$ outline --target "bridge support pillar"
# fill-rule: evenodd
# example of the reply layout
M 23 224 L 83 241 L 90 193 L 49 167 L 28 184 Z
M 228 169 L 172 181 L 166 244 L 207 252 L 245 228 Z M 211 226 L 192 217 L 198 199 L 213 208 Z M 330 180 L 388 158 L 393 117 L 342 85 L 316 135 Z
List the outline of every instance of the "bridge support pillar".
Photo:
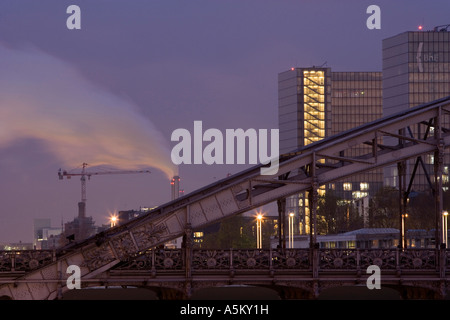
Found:
M 441 135 L 442 131 L 441 120 L 441 115 L 442 111 L 439 107 L 439 116 L 434 119 L 435 127 L 434 132 L 437 144 L 437 148 L 434 153 L 434 164 L 435 186 L 434 190 L 435 202 L 436 236 L 435 238 L 436 248 L 439 248 L 444 242 L 443 225 L 442 221 L 443 211 L 443 195 L 442 182 L 444 159 L 444 152 L 445 144 L 443 139 Z
M 401 230 L 400 235 L 399 244 L 401 249 L 407 248 L 406 228 L 407 206 L 407 195 L 405 191 L 406 173 L 406 162 L 402 161 L 397 163 L 398 174 L 399 186 L 399 196 L 398 200 L 399 208 L 399 225 Z
M 279 219 L 278 238 L 279 240 L 279 248 L 284 249 L 286 248 L 285 226 L 286 206 L 286 198 L 282 198 L 277 200 L 278 211 Z
M 183 238 L 184 259 L 185 263 L 185 279 L 186 279 L 184 287 L 184 298 L 189 299 L 192 294 L 192 266 L 193 244 L 193 233 L 191 224 L 187 223 L 185 227 L 185 234 Z
M 314 248 L 316 243 L 317 225 L 317 217 L 318 195 L 318 187 L 319 189 L 318 180 L 316 174 L 316 156 L 313 152 L 312 162 L 310 168 L 310 175 L 312 179 L 311 188 L 308 195 L 309 196 L 310 216 L 310 248 Z

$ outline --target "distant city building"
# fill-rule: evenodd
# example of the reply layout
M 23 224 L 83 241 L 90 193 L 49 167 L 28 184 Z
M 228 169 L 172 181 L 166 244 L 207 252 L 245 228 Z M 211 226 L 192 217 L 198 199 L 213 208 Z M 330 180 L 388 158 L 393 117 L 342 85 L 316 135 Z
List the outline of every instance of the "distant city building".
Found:
M 436 28 L 432 31 L 423 31 L 405 32 L 383 40 L 383 72 L 333 72 L 329 67 L 293 68 L 278 75 L 278 100 L 280 140 L 280 154 L 287 153 L 327 137 L 356 127 L 380 118 L 450 95 L 450 25 Z M 364 217 L 367 226 L 367 197 L 373 196 L 382 186 L 399 186 L 397 165 L 357 175 L 350 178 L 323 186 L 319 190 L 319 194 L 323 194 L 326 190 L 333 190 L 338 197 L 353 202 Z M 296 232 L 300 234 L 309 234 L 309 218 L 308 197 L 307 193 L 289 197 L 286 201 L 286 215 L 293 212 L 297 220 Z M 423 156 L 423 165 L 418 166 L 413 186 L 413 191 L 423 191 L 430 190 L 429 182 L 433 182 L 433 155 Z M 424 134 L 433 135 L 433 126 L 427 133 L 427 124 L 422 124 L 402 134 L 423 138 Z M 348 149 L 343 156 L 356 156 L 369 151 L 369 146 Z M 449 182 L 449 170 L 450 156 L 446 154 L 444 168 L 443 183 Z M 410 178 L 415 164 L 415 159 L 406 162 L 406 176 Z M 384 138 L 382 144 L 395 146 L 398 142 L 398 138 Z
M 60 238 L 62 231 L 62 227 L 51 227 L 51 219 L 47 219 L 39 218 L 34 220 L 33 248 L 38 250 L 43 249 L 51 249 L 59 247 Z
M 0 243 L 0 250 L 12 251 L 27 250 L 33 250 L 34 248 L 34 244 L 32 243 L 24 243 L 20 241 L 21 242 L 2 243 Z
M 332 72 L 330 68 L 312 67 L 310 68 L 293 68 L 278 75 L 279 128 L 280 132 L 280 154 L 287 153 L 335 134 L 348 130 L 382 117 L 382 76 L 380 72 Z M 368 202 L 361 199 L 373 194 L 382 186 L 383 178 L 381 169 L 371 172 L 362 174 L 324 186 L 320 187 L 319 194 L 323 195 L 326 190 L 333 190 L 338 197 L 344 200 L 358 202 L 358 210 L 365 216 Z M 302 234 L 310 234 L 310 229 L 308 196 L 306 192 L 286 198 L 286 214 L 293 213 L 296 219 L 295 232 Z M 350 148 L 343 156 L 357 156 L 367 152 L 370 146 Z
M 50 228 L 51 226 L 51 219 L 47 218 L 37 218 L 33 220 L 33 245 L 36 247 L 38 243 L 39 239 L 43 239 L 43 229 L 46 228 Z
M 80 241 L 88 238 L 93 235 L 97 233 L 97 229 L 94 221 L 92 217 L 87 217 L 81 218 L 77 217 L 71 221 L 64 224 L 64 237 L 69 241 Z
M 383 40 L 382 44 L 383 64 L 383 115 L 387 116 L 426 103 L 445 97 L 450 95 L 450 34 L 448 26 L 436 28 L 432 31 L 408 31 Z M 431 189 L 425 170 L 433 181 L 433 155 L 427 155 L 422 158 L 424 165 L 418 166 L 413 186 L 413 191 L 423 191 Z M 385 184 L 394 187 L 399 187 L 397 166 L 391 166 L 384 169 Z M 427 125 L 422 124 L 408 129 L 412 130 L 403 134 L 422 138 L 426 132 Z M 414 159 L 406 162 L 406 176 L 410 177 L 414 167 Z M 448 181 L 448 166 L 450 158 L 447 153 L 445 158 L 444 183 Z M 398 139 L 394 138 L 384 139 L 384 144 L 393 145 L 398 144 Z M 433 128 L 427 135 L 433 137 Z M 448 127 L 449 123 L 443 123 Z

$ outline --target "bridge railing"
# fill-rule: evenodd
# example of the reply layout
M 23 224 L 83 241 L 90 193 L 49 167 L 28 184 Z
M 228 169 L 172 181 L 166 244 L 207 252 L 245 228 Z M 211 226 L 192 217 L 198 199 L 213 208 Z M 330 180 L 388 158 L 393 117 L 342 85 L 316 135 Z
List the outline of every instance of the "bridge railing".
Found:
M 421 249 L 409 248 L 405 250 L 395 249 L 329 249 L 322 248 L 318 249 L 217 249 L 193 249 L 189 260 L 191 265 L 186 264 L 186 249 L 157 249 L 149 250 L 140 256 L 121 263 L 113 269 L 120 270 L 152 270 L 156 272 L 167 272 L 182 271 L 189 267 L 192 272 L 201 271 L 224 271 L 228 270 L 241 271 L 247 270 L 262 271 L 292 270 L 309 272 L 348 271 L 366 270 L 369 265 L 377 265 L 384 271 L 435 271 L 442 270 L 450 272 L 450 250 L 440 249 Z M 55 261 L 56 257 L 54 250 L 27 250 L 23 251 L 0 251 L 0 273 L 27 272 L 40 268 Z
M 28 272 L 37 269 L 53 262 L 56 258 L 55 251 L 51 250 L 21 250 L 19 251 L 0 251 L 0 272 Z
M 384 271 L 418 271 L 423 272 L 438 271 L 442 268 L 450 270 L 450 250 L 408 248 L 407 250 L 393 249 L 321 249 L 286 249 L 282 250 L 268 249 L 231 249 L 227 250 L 221 249 L 216 250 L 210 249 L 196 249 L 192 250 L 191 266 L 186 266 L 184 249 L 158 250 L 150 250 L 144 255 L 115 267 L 116 270 L 152 270 L 160 272 L 184 270 L 188 267 L 192 272 L 201 271 L 221 271 L 232 270 L 237 272 L 246 270 L 261 271 L 294 270 L 301 272 L 356 271 L 365 270 L 371 265 L 377 265 Z
M 378 265 L 381 270 L 399 270 L 406 271 L 411 270 L 424 271 L 437 270 L 440 266 L 440 250 L 434 249 L 420 249 L 410 248 L 406 250 L 394 249 L 319 249 L 320 254 L 319 267 L 319 271 L 330 270 L 365 270 L 371 265 Z M 443 251 L 443 254 L 449 255 L 450 253 Z M 450 265 L 446 263 L 444 266 L 446 267 Z M 450 262 L 449 258 L 446 259 Z

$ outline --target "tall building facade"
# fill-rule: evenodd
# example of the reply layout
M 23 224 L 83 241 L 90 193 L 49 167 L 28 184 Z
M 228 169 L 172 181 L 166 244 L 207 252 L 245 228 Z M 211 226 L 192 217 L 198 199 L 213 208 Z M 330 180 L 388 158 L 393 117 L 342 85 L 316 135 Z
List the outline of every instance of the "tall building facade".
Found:
M 330 68 L 313 68 L 293 68 L 278 75 L 279 128 L 280 136 L 280 154 L 287 153 L 327 137 L 350 129 L 382 117 L 382 74 L 378 72 L 332 72 Z M 366 173 L 327 185 L 320 187 L 319 194 L 323 194 L 327 190 L 333 190 L 337 196 L 347 201 L 360 201 L 376 191 L 382 184 L 383 175 L 381 170 Z M 286 198 L 286 214 L 293 212 L 297 220 L 295 233 L 309 234 L 309 212 L 308 195 L 303 193 Z M 348 149 L 346 156 L 356 156 L 366 152 L 366 147 Z
M 332 72 L 331 89 L 331 136 L 351 129 L 378 119 L 382 117 L 382 72 Z M 375 194 L 377 190 L 381 188 L 383 183 L 383 171 L 379 169 L 368 172 L 352 176 L 344 180 L 329 185 L 328 189 L 334 190 L 338 197 L 347 200 L 355 201 L 369 196 Z M 369 153 L 372 146 L 359 145 L 346 150 L 343 156 L 348 157 L 354 157 Z
M 278 100 L 279 122 L 279 142 L 280 154 L 290 152 L 326 137 L 331 133 L 331 68 L 313 68 L 293 68 L 289 71 L 283 72 L 278 75 Z M 286 214 L 294 213 L 295 224 L 297 227 L 294 232 L 302 234 L 310 234 L 310 227 L 308 197 L 306 192 L 286 198 Z
M 324 138 L 331 133 L 331 68 L 292 68 L 291 70 L 278 74 L 278 107 L 279 115 L 280 153 L 286 153 Z
M 432 31 L 413 31 L 405 32 L 383 40 L 382 44 L 383 68 L 383 117 L 450 95 L 450 33 L 447 28 L 436 28 Z M 433 180 L 433 164 L 434 160 L 432 155 L 423 156 L 424 166 L 419 166 L 413 184 L 413 191 L 423 191 L 430 190 L 427 175 Z M 386 185 L 398 187 L 398 170 L 396 165 L 384 169 L 384 181 Z M 426 125 L 420 125 L 405 133 L 415 136 L 424 138 L 424 134 L 433 135 L 433 129 L 426 134 Z M 410 177 L 414 164 L 414 160 L 406 161 L 406 177 Z M 449 157 L 448 154 L 445 158 L 444 177 L 444 182 L 448 182 L 448 169 Z M 390 145 L 398 144 L 398 140 L 394 138 L 386 138 L 383 143 Z

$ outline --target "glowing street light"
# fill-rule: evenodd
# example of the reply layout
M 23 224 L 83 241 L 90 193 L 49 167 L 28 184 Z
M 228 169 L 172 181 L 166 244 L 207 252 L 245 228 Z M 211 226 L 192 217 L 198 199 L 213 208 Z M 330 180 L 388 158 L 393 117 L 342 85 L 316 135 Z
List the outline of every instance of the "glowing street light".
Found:
M 402 214 L 402 218 L 401 233 L 402 248 L 406 248 L 405 233 L 405 218 L 409 217 L 407 213 L 404 214 Z
M 262 249 L 262 223 L 263 215 L 259 213 L 256 217 L 257 223 L 257 249 Z
M 449 213 L 447 212 L 449 211 L 444 211 L 442 215 L 442 225 L 443 235 L 442 240 L 443 238 L 443 244 L 444 242 L 447 248 L 448 238 L 448 230 L 447 225 L 448 223 L 447 218 Z
M 118 220 L 117 216 L 113 215 L 114 216 L 111 216 L 110 220 L 110 224 L 111 228 L 116 226 L 118 221 Z
M 294 224 L 294 218 L 295 214 L 292 212 L 290 213 L 289 214 L 289 248 L 293 249 L 293 242 Z

